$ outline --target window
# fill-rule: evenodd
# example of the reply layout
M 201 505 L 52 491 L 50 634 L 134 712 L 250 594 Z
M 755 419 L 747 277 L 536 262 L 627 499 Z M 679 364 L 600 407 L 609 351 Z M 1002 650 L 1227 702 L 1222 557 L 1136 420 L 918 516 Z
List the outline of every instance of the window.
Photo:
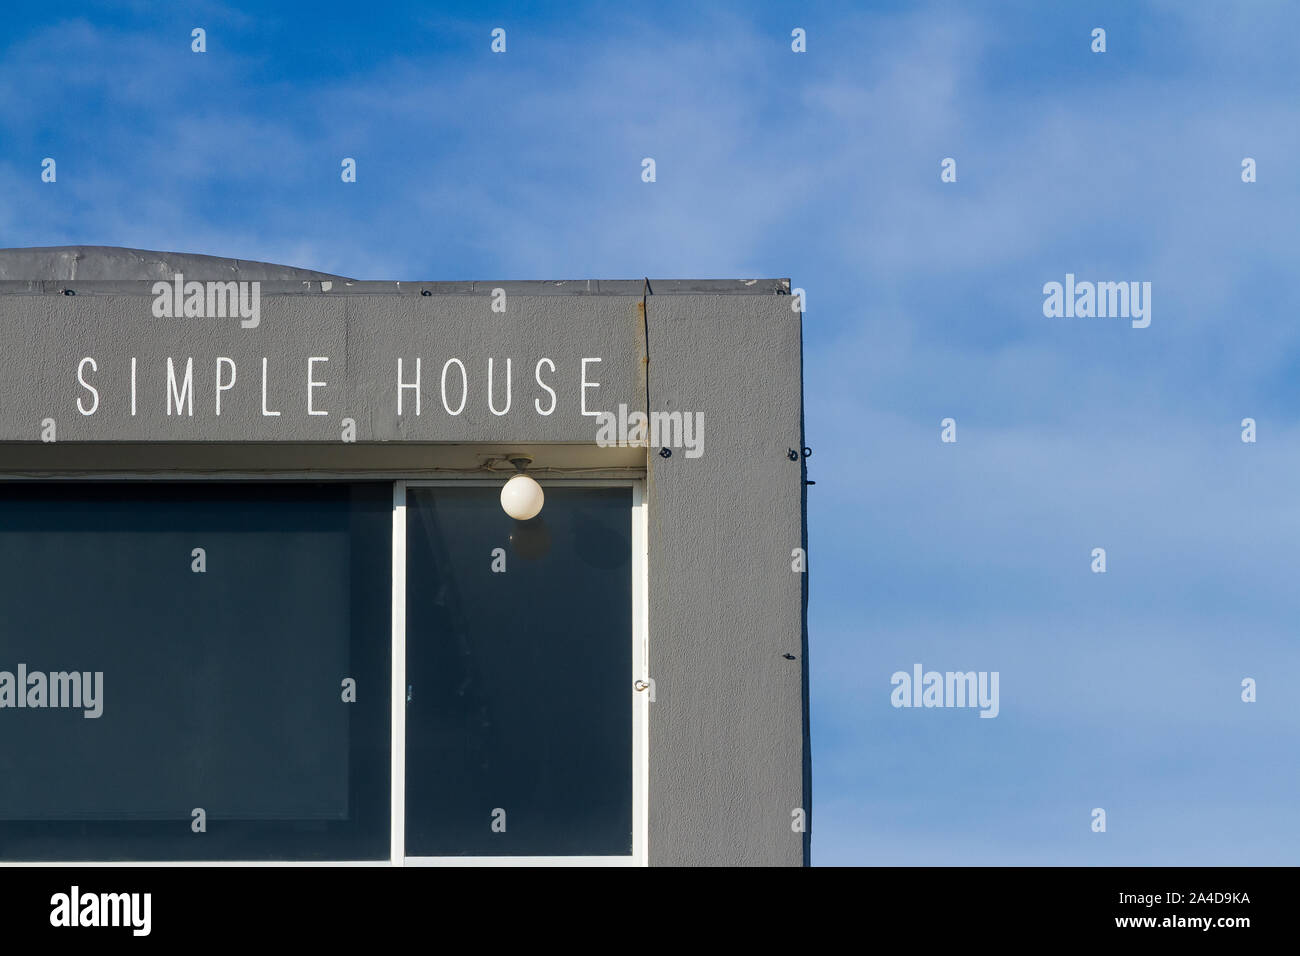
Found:
M 645 673 L 644 514 L 635 482 L 545 482 L 546 507 L 533 522 L 515 523 L 499 507 L 500 482 L 193 481 L 0 482 L 0 861 L 644 862 L 647 695 L 633 686 Z
M 7 484 L 0 486 L 0 858 L 35 860 L 256 860 L 385 859 L 389 843 L 389 485 L 220 484 L 178 483 Z
M 410 487 L 407 492 L 406 631 L 406 852 L 408 856 L 630 856 L 633 851 L 632 489 L 550 487 L 542 514 L 528 522 L 516 522 L 501 510 L 498 487 Z

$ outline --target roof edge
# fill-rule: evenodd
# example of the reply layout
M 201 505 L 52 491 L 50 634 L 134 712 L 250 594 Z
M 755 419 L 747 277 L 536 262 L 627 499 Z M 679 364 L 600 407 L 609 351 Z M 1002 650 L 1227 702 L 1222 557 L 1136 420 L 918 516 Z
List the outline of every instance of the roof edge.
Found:
M 507 294 L 524 295 L 612 296 L 632 297 L 693 294 L 714 295 L 790 295 L 790 279 L 704 280 L 675 279 L 665 280 L 646 279 L 579 280 L 434 281 L 430 282 L 368 281 L 336 278 L 328 279 L 263 280 L 240 275 L 207 277 L 185 272 L 185 281 L 259 281 L 260 295 L 376 295 L 403 296 L 489 295 L 496 289 L 504 289 Z M 154 286 L 161 281 L 173 282 L 173 275 L 154 279 L 96 279 L 86 280 L 56 279 L 0 280 L 0 295 L 154 296 Z
M 522 295 L 597 295 L 630 296 L 686 294 L 790 294 L 789 278 L 723 279 L 619 279 L 420 281 L 359 280 L 313 270 L 252 260 L 107 246 L 50 246 L 0 249 L 0 295 L 86 294 L 91 295 L 153 295 L 153 285 L 160 280 L 173 281 L 177 273 L 192 281 L 257 281 L 262 294 L 467 295 L 490 294 L 495 288 Z

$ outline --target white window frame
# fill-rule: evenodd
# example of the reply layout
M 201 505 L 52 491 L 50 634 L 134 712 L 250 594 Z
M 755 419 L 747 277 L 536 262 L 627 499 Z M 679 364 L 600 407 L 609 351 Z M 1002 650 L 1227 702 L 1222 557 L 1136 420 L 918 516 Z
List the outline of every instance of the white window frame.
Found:
M 431 479 L 427 480 L 398 480 L 394 487 L 393 562 L 393 605 L 392 766 L 391 859 L 394 866 L 643 866 L 648 864 L 648 766 L 649 690 L 637 691 L 636 686 L 648 685 L 648 578 L 647 519 L 641 479 L 545 479 L 538 482 L 544 487 L 630 487 L 632 491 L 632 666 L 628 690 L 632 699 L 633 837 L 632 854 L 624 856 L 407 856 L 405 847 L 406 679 L 406 489 L 412 487 L 500 487 L 501 481 L 469 479 Z
M 629 693 L 632 697 L 633 853 L 625 856 L 491 856 L 407 857 L 405 851 L 406 586 L 406 490 L 409 486 L 498 487 L 502 480 L 445 478 L 428 479 L 379 474 L 315 473 L 293 473 L 207 475 L 178 473 L 165 475 L 135 473 L 44 475 L 18 481 L 197 481 L 243 483 L 286 481 L 390 482 L 393 486 L 392 562 L 390 845 L 389 860 L 298 861 L 283 860 L 83 861 L 0 861 L 0 866 L 25 867 L 158 867 L 269 866 L 292 867 L 348 866 L 648 866 L 649 690 L 634 689 L 650 685 L 648 647 L 648 524 L 643 479 L 545 479 L 538 482 L 543 486 L 600 487 L 630 487 L 632 491 L 632 672 L 629 676 Z

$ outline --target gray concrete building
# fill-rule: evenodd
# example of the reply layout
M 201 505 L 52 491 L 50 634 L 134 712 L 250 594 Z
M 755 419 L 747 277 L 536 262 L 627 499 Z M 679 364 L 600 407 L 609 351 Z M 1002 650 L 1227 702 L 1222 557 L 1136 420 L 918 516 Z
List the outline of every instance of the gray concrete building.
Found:
M 802 400 L 801 305 L 788 280 L 368 281 L 237 259 L 97 247 L 0 250 L 0 862 L 211 860 L 396 864 L 806 865 L 812 820 L 808 704 L 806 461 Z

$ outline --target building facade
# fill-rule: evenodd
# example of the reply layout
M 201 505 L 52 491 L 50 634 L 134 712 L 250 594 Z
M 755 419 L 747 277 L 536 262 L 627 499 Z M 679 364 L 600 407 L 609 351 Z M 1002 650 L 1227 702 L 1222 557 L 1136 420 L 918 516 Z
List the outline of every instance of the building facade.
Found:
M 802 403 L 801 304 L 786 281 L 375 282 L 216 257 L 82 247 L 0 251 L 0 862 L 60 861 L 805 865 L 811 825 L 807 650 L 806 463 Z M 521 472 L 541 486 L 541 512 L 525 520 L 503 510 L 502 486 Z

